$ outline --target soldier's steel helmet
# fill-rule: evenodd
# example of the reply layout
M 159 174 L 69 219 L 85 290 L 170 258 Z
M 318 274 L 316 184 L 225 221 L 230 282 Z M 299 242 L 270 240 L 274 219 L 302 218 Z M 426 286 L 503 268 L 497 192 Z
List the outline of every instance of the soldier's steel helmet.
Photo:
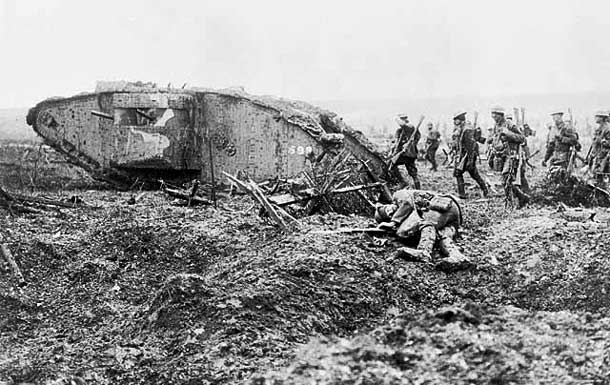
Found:
M 563 115 L 564 113 L 564 111 L 560 109 L 556 109 L 556 110 L 551 111 L 550 115 L 552 116 L 555 115 Z
M 466 111 L 462 110 L 457 110 L 453 115 L 453 119 L 463 118 L 467 113 Z
M 606 117 L 606 118 L 610 117 L 610 113 L 607 111 L 602 110 L 598 110 L 597 112 L 596 110 L 595 116 Z
M 505 115 L 505 109 L 503 107 L 499 106 L 495 106 L 491 108 L 491 113 L 495 113 L 503 115 Z

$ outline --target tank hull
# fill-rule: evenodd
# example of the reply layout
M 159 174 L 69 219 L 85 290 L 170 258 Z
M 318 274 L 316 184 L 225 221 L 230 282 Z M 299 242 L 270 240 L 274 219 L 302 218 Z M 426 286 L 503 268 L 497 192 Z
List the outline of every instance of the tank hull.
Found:
M 331 149 L 325 138 L 330 134 L 339 134 L 343 139 L 341 145 L 364 161 L 381 176 L 385 173 L 385 164 L 380 151 L 359 132 L 350 128 L 335 114 L 304 103 L 269 97 L 254 96 L 238 90 L 182 89 L 178 90 L 147 87 L 126 87 L 67 97 L 44 100 L 29 111 L 27 121 L 48 144 L 67 156 L 71 162 L 82 167 L 95 178 L 118 183 L 130 183 L 137 179 L 186 179 L 197 177 L 207 182 L 211 174 L 210 158 L 213 162 L 215 176 L 223 171 L 233 174 L 241 172 L 256 180 L 263 180 L 277 177 L 288 178 L 296 175 L 306 167 L 308 161 Z

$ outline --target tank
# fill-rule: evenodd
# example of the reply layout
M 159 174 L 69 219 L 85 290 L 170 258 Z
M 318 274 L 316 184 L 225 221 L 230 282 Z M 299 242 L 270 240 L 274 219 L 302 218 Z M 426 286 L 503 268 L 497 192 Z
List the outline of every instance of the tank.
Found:
M 367 163 L 371 169 L 381 177 L 385 175 L 386 166 L 380 149 L 369 141 L 362 133 L 351 128 L 336 114 L 305 103 L 273 97 L 251 95 L 240 89 L 217 90 L 202 88 L 177 89 L 173 88 L 160 88 L 148 83 L 99 82 L 94 93 L 84 93 L 65 98 L 50 98 L 39 103 L 28 112 L 27 121 L 46 143 L 66 156 L 70 162 L 81 167 L 97 179 L 120 184 L 131 183 L 136 180 L 148 181 L 161 179 L 182 180 L 197 178 L 205 182 L 210 181 L 212 170 L 217 177 L 223 171 L 232 174 L 241 172 L 258 181 L 279 177 L 288 178 L 295 176 L 306 167 L 308 162 L 331 150 L 342 147 Z

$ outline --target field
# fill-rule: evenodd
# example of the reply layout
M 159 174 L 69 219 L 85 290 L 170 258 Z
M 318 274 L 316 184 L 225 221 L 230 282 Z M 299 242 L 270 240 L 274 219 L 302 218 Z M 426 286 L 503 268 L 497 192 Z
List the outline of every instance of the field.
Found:
M 587 192 L 566 198 L 569 208 L 550 198 L 540 167 L 528 172 L 535 189 L 535 202 L 522 210 L 507 210 L 499 193 L 498 177 L 480 165 L 498 192 L 491 199 L 481 199 L 473 181 L 467 188 L 471 198 L 465 202 L 465 223 L 457 244 L 477 262 L 472 269 L 448 274 L 428 266 L 395 258 L 396 242 L 349 234 L 318 235 L 314 231 L 373 225 L 369 216 L 326 214 L 301 218 L 302 231 L 284 235 L 269 221 L 258 216 L 252 199 L 241 195 L 223 198 L 218 207 L 183 207 L 158 191 L 147 191 L 135 205 L 127 202 L 139 191 L 117 192 L 94 181 L 46 147 L 4 144 L 0 148 L 1 181 L 6 190 L 67 201 L 77 195 L 86 207 L 49 209 L 42 214 L 13 215 L 1 210 L 0 234 L 23 272 L 27 285 L 19 289 L 8 270 L 0 271 L 0 384 L 217 384 L 238 383 L 267 384 L 525 384 L 610 384 L 610 261 L 610 210 L 596 205 Z M 419 163 L 424 188 L 449 192 L 455 190 L 450 168 L 432 174 L 424 163 Z

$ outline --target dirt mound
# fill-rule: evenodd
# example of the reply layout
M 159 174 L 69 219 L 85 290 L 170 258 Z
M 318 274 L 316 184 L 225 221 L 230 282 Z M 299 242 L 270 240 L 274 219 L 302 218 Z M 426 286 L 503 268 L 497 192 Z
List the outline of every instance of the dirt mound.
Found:
M 605 384 L 610 376 L 610 346 L 608 346 L 610 319 L 597 317 L 587 314 L 528 312 L 512 307 L 481 310 L 469 308 L 447 308 L 418 318 L 399 318 L 387 325 L 365 335 L 350 339 L 323 339 L 314 341 L 302 348 L 289 368 L 257 378 L 251 383 L 262 384 L 301 384 L 305 383 L 328 384 L 364 383 L 369 384 L 506 384 L 541 383 L 566 384 L 580 383 Z
M 487 227 L 483 240 L 468 243 L 466 249 L 471 254 L 479 255 L 480 262 L 487 265 L 495 277 L 502 276 L 495 284 L 487 280 L 488 276 L 482 275 L 478 276 L 485 284 L 479 286 L 479 290 L 488 290 L 492 296 L 502 292 L 505 299 L 499 299 L 499 303 L 509 303 L 535 310 L 576 310 L 601 311 L 610 308 L 610 301 L 607 296 L 595 294 L 609 292 L 610 288 L 607 278 L 610 274 L 610 264 L 606 257 L 610 252 L 610 246 L 606 240 L 610 232 L 610 212 L 601 208 L 596 210 L 574 209 L 564 211 L 536 208 L 532 208 L 509 216 L 506 220 Z
M 605 190 L 597 190 L 589 185 L 586 174 L 581 175 L 575 175 L 559 182 L 553 181 L 546 178 L 542 179 L 536 187 L 535 193 L 532 200 L 543 205 L 555 205 L 560 202 L 572 206 L 595 207 L 597 206 L 610 207 L 610 197 Z
M 0 361 L 0 374 L 9 369 L 39 373 L 38 382 L 81 373 L 78 368 L 91 367 L 85 374 L 98 383 L 137 382 L 143 378 L 152 383 L 198 378 L 224 383 L 242 381 L 261 369 L 286 365 L 296 344 L 307 342 L 312 335 L 347 335 L 376 326 L 402 311 L 415 312 L 425 306 L 437 307 L 457 300 L 448 283 L 451 277 L 420 264 L 407 265 L 394 257 L 393 248 L 360 235 L 318 235 L 309 231 L 370 224 L 368 218 L 330 214 L 302 219 L 302 232 L 285 236 L 254 212 L 245 211 L 251 204 L 249 198 L 239 198 L 218 211 L 169 206 L 163 194 L 150 194 L 135 206 L 125 205 L 128 195 L 93 191 L 82 194 L 82 199 L 102 208 L 77 212 L 65 210 L 43 217 L 23 218 L 12 224 L 6 239 L 29 284 L 22 295 L 10 296 L 11 311 L 0 318 L 8 333 L 0 338 L 9 358 Z M 49 360 L 50 349 L 61 349 L 61 361 Z M 34 309 L 20 305 L 22 301 L 35 303 Z M 23 333 L 35 336 L 24 340 Z

